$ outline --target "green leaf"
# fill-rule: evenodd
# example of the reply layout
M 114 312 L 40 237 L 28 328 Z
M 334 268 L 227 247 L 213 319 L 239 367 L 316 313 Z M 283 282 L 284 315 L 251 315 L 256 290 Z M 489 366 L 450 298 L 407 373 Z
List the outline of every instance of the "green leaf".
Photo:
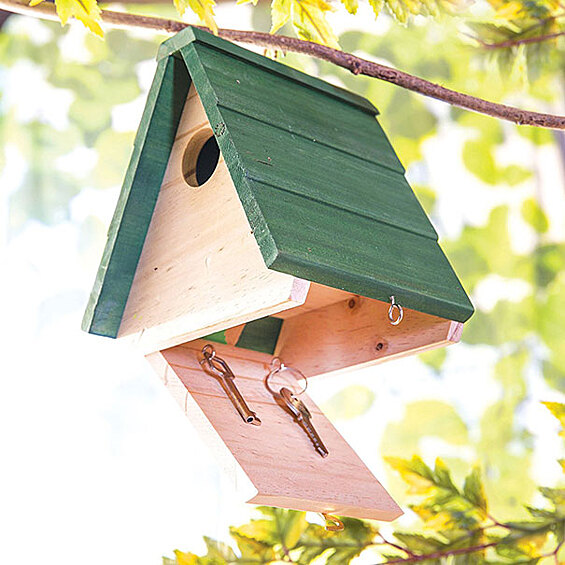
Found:
M 543 496 L 552 502 L 555 508 L 556 512 L 559 517 L 565 517 L 565 488 L 556 488 L 540 487 L 540 491 Z
M 406 546 L 409 550 L 423 554 L 432 553 L 443 550 L 445 548 L 446 544 L 437 538 L 418 534 L 414 534 L 395 532 L 394 536 Z
M 364 414 L 370 409 L 373 404 L 375 396 L 373 392 L 366 387 L 359 385 L 351 385 L 336 394 L 323 404 L 322 408 L 325 414 L 331 419 L 341 419 L 348 420 Z
M 452 480 L 450 472 L 448 468 L 444 462 L 439 458 L 437 458 L 435 463 L 434 474 L 437 484 L 442 487 L 455 492 L 458 492 L 457 489 Z
M 330 532 L 315 524 L 310 524 L 299 541 L 298 547 L 302 548 L 297 562 L 301 565 L 307 565 L 321 557 L 326 559 L 326 565 L 341 565 L 349 562 L 356 557 L 369 545 L 373 542 L 377 532 L 368 522 L 352 518 L 343 517 L 344 530 L 339 532 Z
M 545 213 L 534 198 L 524 200 L 521 211 L 523 219 L 539 233 L 546 233 L 549 228 L 549 221 Z
M 264 519 L 255 519 L 244 525 L 230 530 L 231 534 L 237 539 L 244 538 L 252 539 L 267 545 L 273 547 L 279 544 L 290 550 L 294 548 L 302 534 L 308 526 L 304 512 L 267 507 L 258 507 L 258 510 L 264 515 Z
M 488 508 L 487 502 L 481 478 L 480 469 L 476 466 L 465 480 L 463 491 L 467 499 L 478 508 L 486 513 Z

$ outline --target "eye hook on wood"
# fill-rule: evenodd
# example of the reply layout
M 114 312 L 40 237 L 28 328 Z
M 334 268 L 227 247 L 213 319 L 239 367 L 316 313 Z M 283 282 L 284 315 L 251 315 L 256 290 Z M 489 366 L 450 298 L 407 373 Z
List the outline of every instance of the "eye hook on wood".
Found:
M 345 527 L 343 523 L 340 519 L 333 515 L 327 513 L 321 512 L 320 516 L 324 519 L 326 531 L 337 532 L 344 531 Z
M 395 298 L 392 294 L 390 297 L 391 304 L 388 311 L 388 317 L 391 324 L 395 326 L 400 324 L 403 319 L 403 315 L 404 315 L 402 306 L 396 302 Z M 396 311 L 396 317 L 395 314 L 395 309 Z

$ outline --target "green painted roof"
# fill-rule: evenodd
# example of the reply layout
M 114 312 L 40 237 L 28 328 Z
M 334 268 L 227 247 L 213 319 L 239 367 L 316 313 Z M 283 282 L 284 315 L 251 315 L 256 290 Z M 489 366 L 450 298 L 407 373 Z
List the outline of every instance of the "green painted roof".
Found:
M 187 28 L 161 45 L 157 70 L 134 146 L 134 150 L 108 237 L 108 241 L 83 323 L 85 331 L 116 337 L 153 211 L 190 83 L 195 84 L 265 261 L 271 269 L 387 302 L 393 294 L 399 303 L 408 308 L 463 322 L 473 314 L 473 307 L 437 241 L 438 236 L 403 175 L 404 170 L 375 116 L 379 113 L 366 99 L 245 49 L 196 28 Z

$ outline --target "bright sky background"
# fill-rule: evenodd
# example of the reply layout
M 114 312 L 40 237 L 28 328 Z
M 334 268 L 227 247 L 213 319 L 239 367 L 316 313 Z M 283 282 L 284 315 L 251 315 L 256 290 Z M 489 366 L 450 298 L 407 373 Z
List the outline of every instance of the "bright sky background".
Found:
M 201 535 L 225 539 L 228 526 L 247 519 L 252 509 L 241 502 L 178 407 L 141 356 L 121 344 L 80 332 L 80 322 L 102 250 L 90 250 L 79 237 L 78 222 L 93 211 L 108 225 L 120 187 L 107 191 L 85 190 L 72 201 L 72 218 L 51 228 L 33 221 L 8 242 L 5 226 L 9 194 L 19 186 L 26 165 L 9 144 L 4 148 L 9 158 L 0 175 L 1 330 L 2 360 L 0 387 L 0 563 L 60 565 L 155 565 L 175 548 L 202 551 Z M 455 405 L 472 430 L 486 405 L 500 394 L 500 388 L 490 377 L 494 352 L 459 345 L 449 352 L 447 377 L 441 381 L 417 359 L 405 359 L 353 374 L 310 382 L 310 393 L 319 404 L 347 385 L 358 383 L 373 389 L 378 398 L 368 413 L 351 421 L 336 421 L 336 426 L 378 476 L 384 477 L 383 464 L 378 451 L 379 439 L 387 423 L 401 417 L 407 401 L 445 398 Z M 456 236 L 464 221 L 479 224 L 486 220 L 486 201 L 494 199 L 507 202 L 513 198 L 510 191 L 492 191 L 468 175 L 461 175 L 460 147 L 465 138 L 459 129 L 445 127 L 424 148 L 432 186 L 439 191 L 438 229 L 443 237 Z M 19 66 L 0 73 L 4 104 L 20 111 L 22 123 L 39 115 L 56 125 L 67 118 L 68 94 L 48 85 L 37 69 Z M 535 400 L 525 407 L 523 419 L 536 438 L 535 478 L 549 485 L 558 478 L 548 462 L 560 446 L 551 417 Z M 542 146 L 538 158 L 544 162 L 543 194 L 547 210 L 558 220 L 565 217 L 565 200 L 554 147 Z M 473 297 L 475 303 L 491 308 L 502 295 L 520 301 L 525 291 L 519 284 L 488 277 Z M 136 129 L 145 96 L 115 112 L 114 127 L 124 131 Z M 97 159 L 90 150 L 78 147 L 59 166 L 95 168 Z M 471 454 L 435 439 L 421 445 L 423 454 L 450 455 L 455 450 L 472 463 Z M 246 10 L 239 7 L 232 13 L 219 8 L 219 25 L 249 28 Z M 514 137 L 499 158 L 530 159 L 530 147 Z M 38 42 L 49 40 L 49 30 L 40 22 L 16 17 L 10 26 L 31 26 Z M 536 374 L 530 376 L 536 399 L 554 399 L 558 395 Z M 516 245 L 525 250 L 532 244 L 532 233 L 516 219 L 513 234 Z M 78 25 L 69 37 L 74 58 L 81 59 L 82 30 Z M 150 61 L 137 69 L 148 87 L 155 66 Z M 565 222 L 552 221 L 556 241 L 565 238 Z M 429 102 L 438 114 L 446 110 L 440 103 Z M 373 20 L 360 16 L 354 22 L 365 21 L 373 27 Z

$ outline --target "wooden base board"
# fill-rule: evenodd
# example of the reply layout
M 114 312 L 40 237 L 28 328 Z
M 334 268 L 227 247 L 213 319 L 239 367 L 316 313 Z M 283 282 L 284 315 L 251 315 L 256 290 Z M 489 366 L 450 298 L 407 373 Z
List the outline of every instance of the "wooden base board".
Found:
M 275 400 L 264 384 L 272 356 L 247 350 L 238 349 L 230 345 L 214 344 L 218 355 L 227 361 L 236 376 L 236 383 L 251 409 L 256 412 L 262 421 L 261 427 L 244 423 L 217 381 L 202 370 L 199 364 L 200 352 L 206 341 L 198 340 L 186 344 L 148 355 L 147 358 L 187 415 L 195 424 L 221 461 L 221 465 L 235 479 L 247 501 L 253 503 L 370 519 L 390 521 L 402 514 L 399 507 L 321 411 L 307 395 L 300 396 L 312 413 L 312 421 L 329 451 L 328 457 L 322 458 L 314 449 L 305 433 L 293 419 Z

